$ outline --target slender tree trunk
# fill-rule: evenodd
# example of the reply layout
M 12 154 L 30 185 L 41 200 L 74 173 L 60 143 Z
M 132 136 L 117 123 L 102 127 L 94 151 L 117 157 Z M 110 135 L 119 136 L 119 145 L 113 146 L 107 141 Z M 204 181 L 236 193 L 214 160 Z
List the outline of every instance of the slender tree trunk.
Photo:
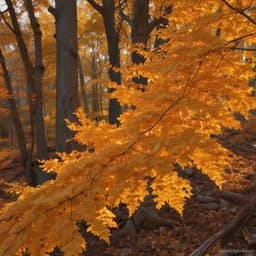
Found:
M 97 122 L 101 120 L 102 116 L 100 115 L 99 94 L 99 85 L 98 83 L 94 83 L 92 86 L 92 109 L 93 117 Z M 98 71 L 98 69 L 96 61 L 96 51 L 97 51 L 94 47 L 91 56 L 91 78 L 94 80 L 99 78 Z
M 109 61 L 110 67 L 108 71 L 109 79 L 113 82 L 118 83 L 116 84 L 121 84 L 121 75 L 119 71 L 113 70 L 120 67 L 120 58 L 119 37 L 119 33 L 116 29 L 115 14 L 115 0 L 102 0 L 102 5 L 97 4 L 94 0 L 87 0 L 102 16 L 104 24 L 107 41 L 108 49 Z M 109 124 L 115 124 L 119 125 L 119 121 L 118 118 L 121 114 L 122 110 L 120 104 L 117 99 L 109 99 Z M 114 91 L 111 87 L 109 90 L 110 93 Z
M 87 117 L 91 116 L 90 115 L 89 103 L 87 91 L 86 85 L 84 79 L 84 73 L 82 63 L 80 57 L 81 56 L 78 56 L 79 64 L 79 76 L 81 92 L 83 100 L 84 109 L 86 116 Z
M 132 43 L 134 44 L 138 43 L 142 44 L 146 46 L 148 40 L 149 34 L 149 24 L 150 26 L 149 19 L 149 0 L 137 0 L 135 1 L 134 2 L 133 10 L 132 25 Z M 132 59 L 133 63 L 138 64 L 144 63 L 145 59 L 144 57 L 135 51 L 133 52 L 132 53 Z
M 20 153 L 22 161 L 22 163 L 28 181 L 30 184 L 30 170 L 28 162 L 30 162 L 29 157 L 29 155 L 26 146 L 26 141 L 23 128 L 22 125 L 18 112 L 17 106 L 14 97 L 11 81 L 4 56 L 0 48 L 0 61 L 3 72 L 3 76 L 5 81 L 6 88 L 10 97 L 9 98 L 8 100 L 9 104 L 9 108 L 11 115 L 12 121 L 15 128 L 18 146 Z
M 119 38 L 119 34 L 116 29 L 115 16 L 115 0 L 103 0 L 103 18 L 105 29 L 107 40 L 110 67 L 108 72 L 110 80 L 117 83 L 117 84 L 121 84 L 121 75 L 119 71 L 115 71 L 114 68 L 120 68 L 120 57 Z M 112 124 L 119 124 L 118 118 L 121 114 L 121 108 L 120 104 L 117 99 L 110 99 L 109 104 L 109 122 Z M 109 92 L 113 92 L 113 89 L 110 89 Z
M 31 137 L 33 142 L 34 135 L 34 131 L 35 131 L 34 127 L 36 127 L 36 136 L 37 142 L 40 147 L 38 147 L 38 156 L 46 156 L 47 152 L 46 141 L 44 133 L 45 133 L 44 128 L 43 112 L 42 107 L 42 98 L 41 91 L 38 91 L 39 87 L 36 86 L 34 75 L 34 68 L 30 59 L 27 47 L 24 40 L 17 18 L 13 5 L 11 0 L 5 0 L 8 7 L 8 11 L 10 15 L 13 27 L 13 32 L 16 38 L 16 39 L 22 59 L 25 71 L 27 86 L 27 90 L 29 106 L 30 110 L 31 122 Z M 37 62 L 41 54 L 37 53 Z M 37 38 L 37 44 L 40 39 L 41 41 L 40 37 L 36 36 Z M 33 148 L 33 144 L 31 150 L 31 152 Z
M 78 89 L 78 52 L 77 29 L 77 11 L 76 0 L 62 1 L 64 0 L 56 0 L 55 14 L 56 22 L 56 31 L 57 53 L 56 95 L 56 150 L 60 152 L 69 152 L 76 147 L 72 141 L 66 141 L 73 137 L 74 133 L 68 129 L 65 120 L 75 121 L 74 113 L 79 106 Z
M 133 8 L 132 27 L 132 43 L 135 44 L 142 44 L 146 48 L 147 43 L 149 36 L 150 29 L 149 16 L 149 0 L 137 0 L 135 1 L 134 2 Z M 132 62 L 137 65 L 142 64 L 145 62 L 145 57 L 136 51 L 133 51 L 131 57 L 132 55 Z M 133 78 L 134 82 L 139 83 L 137 84 L 147 85 L 147 78 L 146 78 L 142 76 L 141 76 Z
M 104 117 L 103 108 L 102 102 L 103 96 L 103 85 L 101 84 L 99 84 L 99 108 L 100 114 L 102 118 Z
M 168 19 L 166 16 L 172 12 L 172 5 L 162 5 L 163 16 L 150 22 L 149 5 L 150 0 L 136 0 L 133 5 L 132 28 L 132 44 L 142 44 L 145 50 L 146 49 L 149 38 L 151 32 L 154 28 L 158 29 L 164 28 L 168 26 Z M 144 64 L 145 60 L 144 56 L 136 51 L 132 51 L 132 60 L 133 64 L 139 65 L 140 64 Z M 142 76 L 133 78 L 134 82 L 139 83 L 137 84 L 147 85 L 147 78 Z M 155 48 L 157 48 L 168 41 L 168 40 L 162 38 L 158 36 L 155 42 Z
M 44 73 L 44 69 L 42 51 L 42 33 L 40 28 L 40 24 L 39 24 L 34 12 L 33 3 L 32 5 L 32 0 L 25 0 L 26 9 L 27 9 L 33 32 L 34 36 L 35 58 L 35 65 L 34 76 L 35 86 L 37 98 L 37 102 L 35 111 L 36 133 L 37 148 L 38 158 L 43 159 L 48 157 L 47 145 L 45 131 L 44 117 L 43 110 L 42 87 L 42 81 Z
M 13 133 L 12 118 L 8 119 L 8 147 L 10 150 L 13 149 L 14 143 L 13 136 L 14 138 Z

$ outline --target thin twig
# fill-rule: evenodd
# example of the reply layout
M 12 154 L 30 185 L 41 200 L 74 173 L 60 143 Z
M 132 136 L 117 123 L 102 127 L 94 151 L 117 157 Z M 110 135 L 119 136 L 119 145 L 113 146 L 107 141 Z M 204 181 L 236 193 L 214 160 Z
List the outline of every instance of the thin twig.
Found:
M 228 1 L 224 0 L 222 0 L 223 3 L 231 9 L 244 17 L 248 20 L 255 25 L 256 25 L 256 20 L 255 20 L 250 16 L 243 11 L 245 10 L 239 9 L 231 5 Z
M 87 0 L 88 3 L 96 10 L 102 15 L 103 15 L 103 7 L 95 2 L 94 0 Z
M 4 14 L 6 12 L 4 11 L 5 12 L 0 12 L 0 14 L 3 20 L 6 25 L 11 31 L 13 33 L 15 33 L 13 28 L 7 20 Z M 8 9 L 7 10 L 8 12 Z

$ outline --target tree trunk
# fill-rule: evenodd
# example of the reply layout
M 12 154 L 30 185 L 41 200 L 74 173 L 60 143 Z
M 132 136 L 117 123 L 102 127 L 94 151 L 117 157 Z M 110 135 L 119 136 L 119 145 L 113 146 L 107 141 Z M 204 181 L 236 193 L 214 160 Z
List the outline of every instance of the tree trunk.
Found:
M 11 81 L 4 56 L 0 48 L 0 61 L 3 73 L 3 75 L 5 82 L 6 88 L 10 97 L 8 99 L 9 104 L 9 108 L 11 115 L 12 121 L 15 128 L 18 146 L 20 153 L 21 158 L 27 180 L 29 183 L 31 182 L 30 177 L 30 169 L 28 164 L 26 163 L 30 162 L 29 160 L 29 156 L 26 145 L 26 141 L 23 128 L 22 125 L 18 112 L 17 106 L 14 97 Z
M 117 83 L 117 84 L 121 84 L 121 75 L 119 71 L 115 71 L 114 68 L 120 68 L 120 59 L 119 38 L 119 34 L 115 26 L 115 0 L 103 0 L 103 18 L 105 29 L 107 40 L 110 67 L 108 72 L 110 80 Z M 118 118 L 121 114 L 121 108 L 120 104 L 117 99 L 110 99 L 109 104 L 109 122 L 112 124 L 119 124 Z M 109 92 L 113 92 L 113 89 L 110 89 Z
M 154 19 L 150 22 L 149 5 L 149 0 L 135 0 L 133 6 L 132 29 L 132 44 L 142 44 L 146 50 L 148 40 L 151 32 L 155 27 L 158 30 L 162 28 L 166 28 L 168 25 L 168 19 L 166 16 L 171 14 L 172 10 L 172 5 L 163 5 L 162 8 L 163 14 L 160 18 Z M 132 51 L 132 62 L 137 65 L 145 63 L 145 57 L 136 51 Z M 139 84 L 147 85 L 147 78 L 143 77 L 144 76 L 134 77 L 133 81 Z M 155 43 L 155 48 L 158 48 L 169 40 L 164 39 L 159 36 L 157 36 Z
M 132 43 L 135 44 L 143 44 L 146 49 L 147 42 L 149 37 L 150 28 L 149 17 L 149 0 L 137 0 L 135 1 L 134 2 L 133 8 L 132 27 Z M 136 51 L 132 51 L 132 62 L 137 65 L 142 64 L 146 61 L 145 60 L 144 56 L 140 54 Z M 133 81 L 139 84 L 146 85 L 147 85 L 147 78 L 142 76 L 134 77 Z
M 44 159 L 48 157 L 47 144 L 46 139 L 44 119 L 43 109 L 42 88 L 42 82 L 44 71 L 43 59 L 42 54 L 42 33 L 37 19 L 35 15 L 32 0 L 26 0 L 25 2 L 26 8 L 28 12 L 29 17 L 34 36 L 35 59 L 34 79 L 37 98 L 37 102 L 35 110 L 36 133 L 37 149 L 37 155 L 39 159 Z
M 102 16 L 104 24 L 107 41 L 109 60 L 110 67 L 108 71 L 109 79 L 113 82 L 118 83 L 116 84 L 121 84 L 121 75 L 119 71 L 115 71 L 114 68 L 120 68 L 120 60 L 119 37 L 119 33 L 116 29 L 115 14 L 115 0 L 102 0 L 102 6 L 98 5 L 94 0 L 87 0 Z M 109 124 L 115 124 L 119 125 L 119 121 L 118 118 L 121 114 L 122 110 L 120 104 L 117 99 L 109 99 Z M 113 88 L 109 88 L 109 94 L 115 90 Z
M 14 142 L 13 137 L 14 139 L 13 132 L 13 125 L 12 118 L 8 119 L 8 146 L 9 150 L 12 150 L 14 146 Z
M 77 11 L 76 0 L 62 1 L 64 0 L 56 0 L 55 16 L 56 20 L 56 30 L 57 52 L 57 63 L 56 86 L 56 150 L 60 152 L 69 152 L 75 148 L 75 143 L 68 141 L 72 138 L 74 134 L 67 126 L 65 120 L 75 121 L 75 117 L 74 113 L 79 106 L 78 89 L 78 53 L 77 30 Z
M 99 83 L 93 83 L 92 88 L 92 116 L 98 123 L 102 118 L 100 111 L 100 106 L 99 101 L 100 103 L 99 94 Z M 98 69 L 96 58 L 96 51 L 97 51 L 94 47 L 91 56 L 91 76 L 92 80 L 98 79 L 99 78 Z
M 137 0 L 135 1 L 134 2 L 133 10 L 132 27 L 132 43 L 134 44 L 138 43 L 142 44 L 146 46 L 148 40 L 149 34 L 149 24 L 150 26 L 149 19 L 149 0 Z M 138 64 L 144 63 L 145 59 L 143 56 L 138 53 L 134 51 L 133 53 L 132 51 L 132 59 L 133 63 Z
M 43 113 L 42 105 L 42 101 L 41 88 L 37 88 L 36 83 L 34 77 L 34 69 L 31 61 L 29 55 L 28 50 L 23 37 L 12 2 L 11 0 L 5 0 L 8 7 L 8 11 L 10 15 L 13 27 L 13 32 L 16 38 L 25 71 L 27 86 L 27 92 L 30 111 L 31 121 L 31 137 L 33 142 L 34 134 L 34 127 L 36 127 L 36 136 L 37 142 L 40 147 L 38 147 L 38 156 L 46 156 L 47 152 L 46 141 L 45 137 Z M 37 44 L 39 39 L 41 41 L 41 35 L 39 38 L 37 35 Z M 33 144 L 31 147 L 31 151 L 33 151 Z M 41 56 L 37 55 L 37 60 Z
M 79 76 L 81 92 L 83 101 L 84 109 L 86 116 L 87 117 L 91 116 L 90 115 L 89 103 L 87 91 L 86 85 L 84 79 L 84 73 L 82 63 L 80 57 L 81 56 L 78 56 L 79 64 Z

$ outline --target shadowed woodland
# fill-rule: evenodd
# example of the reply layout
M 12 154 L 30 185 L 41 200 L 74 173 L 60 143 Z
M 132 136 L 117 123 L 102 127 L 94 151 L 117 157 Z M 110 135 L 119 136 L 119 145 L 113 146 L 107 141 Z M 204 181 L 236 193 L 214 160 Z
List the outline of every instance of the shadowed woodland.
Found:
M 256 0 L 68 0 L 0 0 L 0 256 L 39 256 L 43 255 L 60 256 L 188 256 L 218 255 L 223 256 L 256 255 L 256 39 Z

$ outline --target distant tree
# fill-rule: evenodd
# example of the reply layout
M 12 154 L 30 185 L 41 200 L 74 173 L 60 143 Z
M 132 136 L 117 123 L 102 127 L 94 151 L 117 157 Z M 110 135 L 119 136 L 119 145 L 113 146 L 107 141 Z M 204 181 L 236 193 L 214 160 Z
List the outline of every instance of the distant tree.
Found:
M 138 50 L 142 48 L 142 49 L 147 50 L 147 45 L 150 38 L 151 32 L 155 29 L 159 30 L 168 26 L 168 20 L 167 16 L 171 13 L 172 8 L 170 4 L 166 4 L 164 0 L 160 1 L 159 5 L 162 6 L 158 12 L 159 17 L 155 18 L 150 15 L 150 0 L 137 0 L 133 1 L 132 12 L 132 18 L 130 22 L 131 24 L 131 33 L 132 43 L 134 46 L 138 46 L 136 50 L 132 51 L 132 56 L 131 54 L 133 64 L 139 65 L 145 63 L 145 58 Z M 147 85 L 147 78 L 141 75 L 133 79 L 135 82 L 144 86 Z M 165 43 L 167 41 L 163 39 L 162 40 L 161 36 L 157 36 L 155 43 L 156 48 Z
M 101 5 L 97 3 L 93 0 L 86 0 L 91 4 L 95 10 L 99 12 L 102 17 L 105 29 L 106 36 L 107 40 L 109 60 L 110 67 L 108 72 L 110 80 L 118 84 L 121 84 L 121 76 L 120 72 L 116 69 L 120 68 L 120 50 L 119 46 L 120 40 L 119 35 L 119 31 L 117 27 L 116 19 L 115 17 L 116 13 L 115 0 L 103 0 Z M 121 108 L 120 104 L 117 99 L 109 99 L 109 120 L 110 124 L 119 124 L 118 118 L 121 114 Z M 109 89 L 110 94 L 114 89 Z
M 7 67 L 5 58 L 1 49 L 0 50 L 0 62 L 2 70 L 6 88 L 8 93 L 8 97 L 7 100 L 9 104 L 8 105 L 12 121 L 15 129 L 18 146 L 20 153 L 21 157 L 21 161 L 28 181 L 30 182 L 31 181 L 30 170 L 30 163 L 29 154 L 27 149 L 25 136 L 21 121 L 19 115 L 18 110 L 14 96 L 12 83 L 11 80 L 8 69 Z
M 34 67 L 30 57 L 29 52 L 22 33 L 13 2 L 10 0 L 5 0 L 11 20 L 12 24 L 11 30 L 15 36 L 21 57 L 24 67 L 26 78 L 28 98 L 29 105 L 31 118 L 32 140 L 33 142 L 34 132 L 36 137 L 37 149 L 37 158 L 43 159 L 47 157 L 47 145 L 46 141 L 44 120 L 43 111 L 42 92 L 42 88 L 41 82 L 44 68 L 42 63 L 41 46 L 41 34 L 40 27 L 35 16 L 33 6 L 30 0 L 25 1 L 34 34 L 35 52 L 35 63 Z M 31 150 L 33 152 L 33 144 Z

